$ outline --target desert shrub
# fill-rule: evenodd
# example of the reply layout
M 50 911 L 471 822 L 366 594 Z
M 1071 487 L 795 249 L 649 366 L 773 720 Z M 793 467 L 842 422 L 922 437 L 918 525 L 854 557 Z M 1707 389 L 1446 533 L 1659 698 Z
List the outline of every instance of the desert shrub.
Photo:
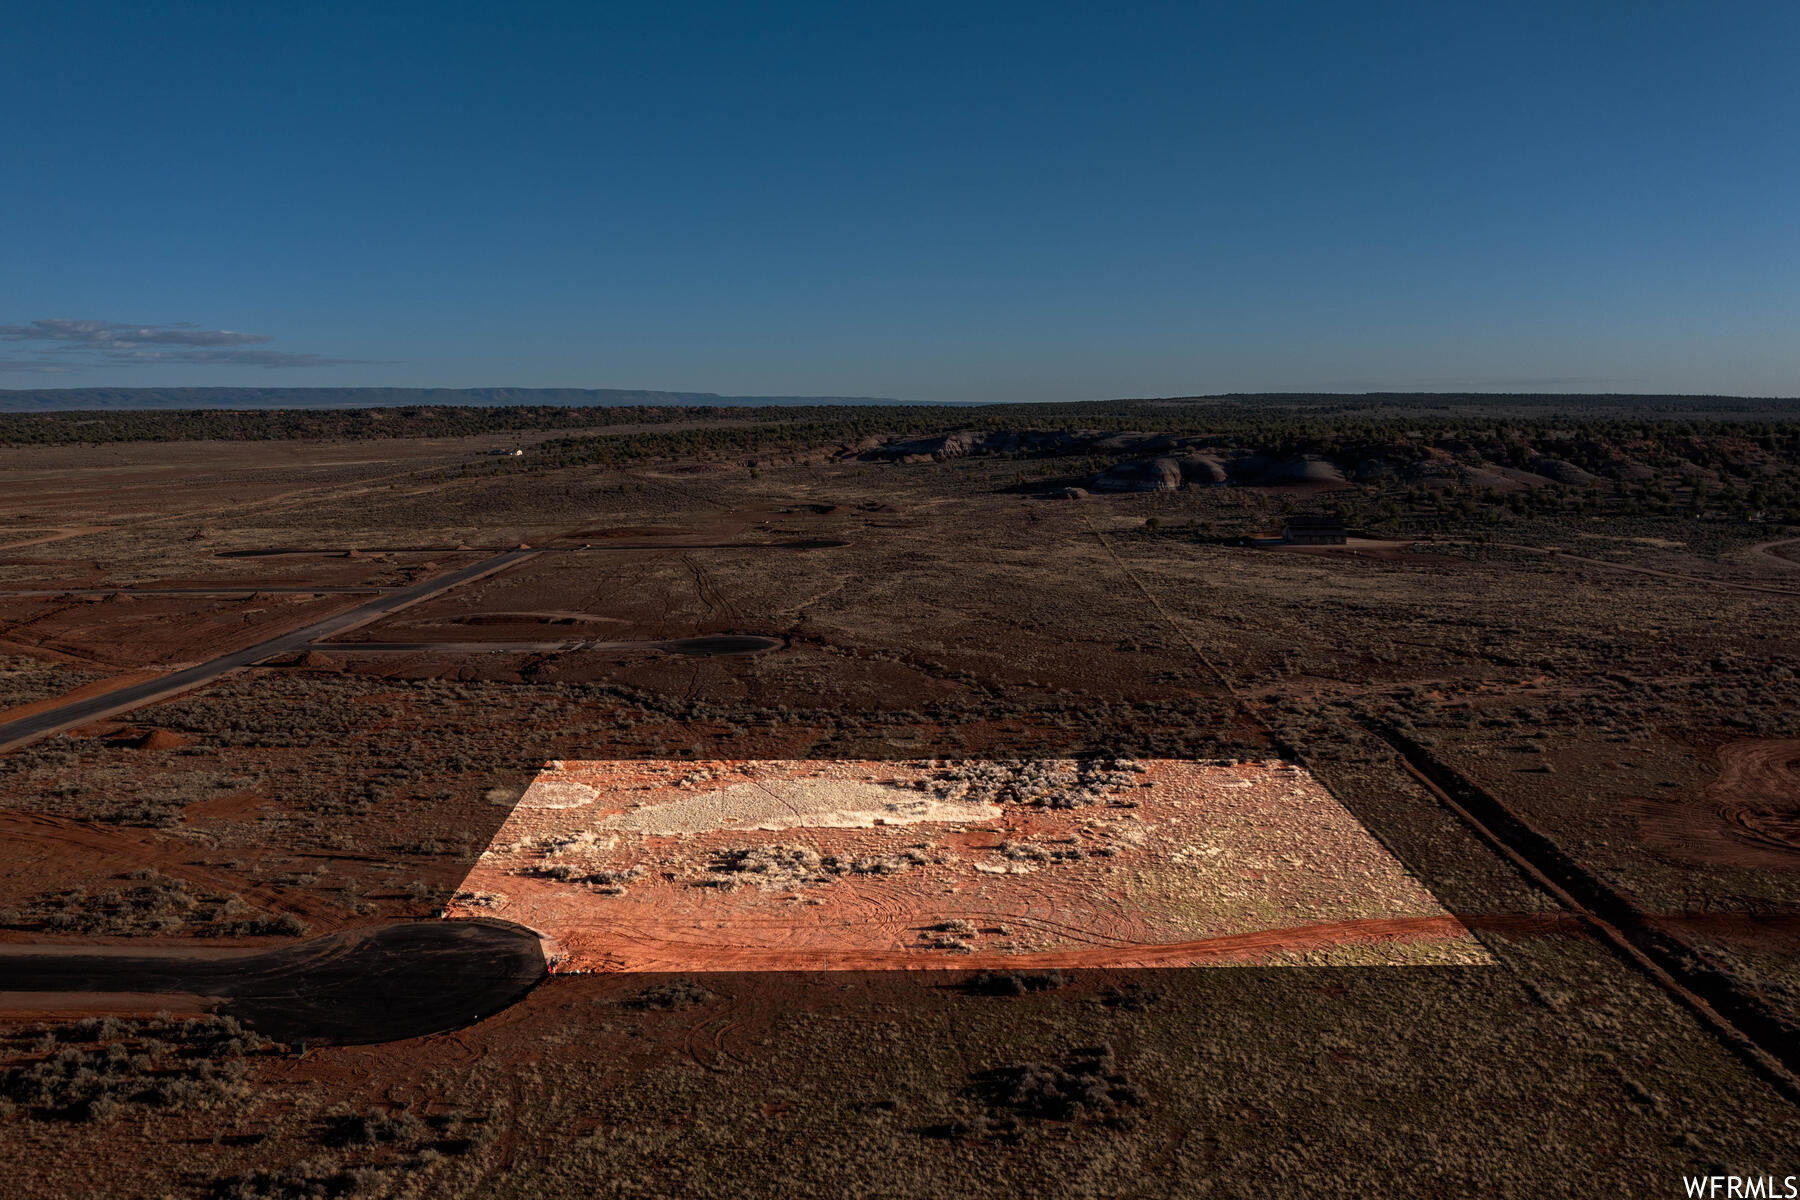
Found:
M 1066 809 L 1107 802 L 1122 788 L 1134 786 L 1142 765 L 1130 759 L 998 760 L 963 763 L 939 769 L 920 786 L 941 798 L 995 804 L 1021 804 L 1058 809 Z
M 619 1002 L 624 1007 L 641 1010 L 665 1010 L 686 1008 L 706 1003 L 714 998 L 713 994 L 689 980 L 678 979 L 652 985 Z
M 1162 1000 L 1161 993 L 1135 984 L 1129 984 L 1122 987 L 1109 987 L 1099 995 L 1100 1003 L 1106 1008 L 1120 1012 L 1133 1013 L 1144 1012 Z
M 375 1168 L 346 1166 L 327 1159 L 309 1159 L 280 1168 L 261 1169 L 220 1181 L 213 1191 L 218 1200 L 348 1200 L 377 1194 L 385 1173 Z
M 1104 1046 L 1078 1052 L 1061 1063 L 1028 1063 L 994 1068 L 976 1074 L 971 1090 L 992 1109 L 1009 1110 L 1020 1117 L 1066 1121 L 1084 1117 L 1121 1119 L 1128 1109 L 1143 1105 L 1144 1095 L 1118 1068 L 1111 1045 Z
M 971 994 L 994 996 L 1016 996 L 1061 988 L 1069 982 L 1068 977 L 1060 971 L 1042 972 L 1004 972 L 982 971 L 963 984 L 961 989 Z
M 197 890 L 185 881 L 166 876 L 151 868 L 140 868 L 112 878 L 111 885 L 96 891 L 78 888 L 36 896 L 20 908 L 0 913 L 0 925 L 48 932 L 111 936 L 142 936 L 181 933 L 226 937 L 279 935 L 297 936 L 306 932 L 306 924 L 291 914 L 272 916 L 255 912 L 241 898 Z
M 248 1056 L 268 1052 L 274 1045 L 228 1016 L 184 1020 L 127 1021 L 109 1018 L 89 1018 L 62 1028 L 44 1031 L 25 1055 L 0 1072 L 0 1100 L 37 1118 L 95 1121 L 111 1119 L 129 1108 L 178 1112 L 208 1109 L 239 1100 L 247 1093 Z
M 344 1114 L 330 1118 L 326 1124 L 325 1140 L 332 1145 L 361 1147 L 416 1143 L 428 1135 L 427 1124 L 409 1110 L 393 1113 L 378 1108 L 362 1113 Z

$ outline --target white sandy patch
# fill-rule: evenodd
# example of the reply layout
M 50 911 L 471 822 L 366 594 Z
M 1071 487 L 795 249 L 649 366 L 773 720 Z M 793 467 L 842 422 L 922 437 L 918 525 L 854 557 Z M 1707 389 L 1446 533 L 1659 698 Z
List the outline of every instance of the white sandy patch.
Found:
M 527 789 L 519 801 L 520 807 L 531 809 L 561 809 L 577 807 L 593 803 L 599 792 L 593 787 L 569 781 L 548 781 L 540 779 L 533 782 Z
M 723 789 L 607 817 L 595 823 L 594 829 L 662 836 L 735 829 L 778 830 L 797 828 L 866 828 L 882 825 L 984 822 L 998 817 L 1002 810 L 990 804 L 934 799 L 911 789 L 865 781 L 814 778 L 738 784 Z

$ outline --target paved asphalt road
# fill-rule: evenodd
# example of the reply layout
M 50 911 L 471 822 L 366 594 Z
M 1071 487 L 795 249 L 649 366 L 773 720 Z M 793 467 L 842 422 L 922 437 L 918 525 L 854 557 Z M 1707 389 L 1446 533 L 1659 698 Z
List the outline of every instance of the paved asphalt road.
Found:
M 144 682 L 85 699 L 76 700 L 0 726 L 0 753 L 77 726 L 118 714 L 190 690 L 227 673 L 280 653 L 306 649 L 313 643 L 404 608 L 436 594 L 504 569 L 539 552 L 531 549 L 516 549 L 382 596 L 350 610 L 209 661 Z
M 35 999 L 25 993 L 125 993 L 142 997 L 144 1013 L 184 1006 L 167 995 L 205 997 L 213 1011 L 238 1017 L 266 1035 L 285 1042 L 369 1043 L 416 1037 L 465 1026 L 513 1004 L 547 976 L 539 935 L 527 929 L 494 922 L 437 920 L 353 930 L 244 953 L 206 954 L 153 945 L 145 947 L 21 944 L 0 946 L 0 971 L 9 994 L 3 1002 L 31 1012 Z

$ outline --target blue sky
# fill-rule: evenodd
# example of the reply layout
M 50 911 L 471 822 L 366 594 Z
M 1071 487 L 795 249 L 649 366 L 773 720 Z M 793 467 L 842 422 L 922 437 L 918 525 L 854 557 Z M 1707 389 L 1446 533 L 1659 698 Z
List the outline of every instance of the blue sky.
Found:
M 1254 390 L 1552 390 L 1800 394 L 1800 4 L 1716 2 L 1065 4 L 59 4 L 11 7 L 0 35 L 0 97 L 12 118 L 0 142 L 0 387 L 249 384 L 646 387 L 748 394 L 851 393 L 923 400 L 1053 400 Z

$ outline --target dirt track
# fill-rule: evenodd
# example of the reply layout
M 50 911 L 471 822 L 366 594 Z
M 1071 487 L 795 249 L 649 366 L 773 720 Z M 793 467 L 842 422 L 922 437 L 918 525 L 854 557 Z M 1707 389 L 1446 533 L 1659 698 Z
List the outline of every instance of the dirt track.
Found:
M 1800 592 L 1793 589 L 1761 585 L 1753 583 L 1672 572 L 1646 567 L 1642 567 L 1574 554 L 1556 548 L 1536 547 L 1511 543 L 1458 541 L 1449 544 L 1484 546 L 1543 555 L 1554 558 L 1607 568 L 1612 570 L 1684 582 L 1769 594 L 1800 597 Z M 1765 551 L 1769 546 L 1787 543 L 1770 543 L 1754 548 L 1757 552 Z M 1781 561 L 1766 553 L 1763 557 Z
M 316 642 L 308 648 L 331 653 L 412 653 L 435 652 L 467 653 L 591 651 L 612 653 L 663 652 L 676 655 L 710 657 L 762 653 L 782 648 L 781 639 L 749 635 L 737 636 L 710 636 L 654 641 L 572 641 L 538 642 L 476 641 L 442 642 Z
M 1776 564 L 1787 570 L 1800 570 L 1800 562 L 1775 552 L 1783 547 L 1800 545 L 1800 538 L 1790 538 L 1761 543 L 1751 547 L 1748 552 L 1765 562 Z
M 708 972 L 933 970 L 938 971 L 983 970 L 1021 971 L 1094 968 L 1139 968 L 1172 965 L 1266 963 L 1281 956 L 1329 947 L 1375 945 L 1385 941 L 1423 942 L 1465 939 L 1469 931 L 1457 917 L 1447 916 L 1357 919 L 1251 932 L 1170 944 L 1097 945 L 1085 948 L 1029 953 L 975 953 L 925 961 L 908 954 L 776 950 L 739 944 L 686 942 L 670 948 L 665 962 L 656 962 L 650 949 L 641 949 L 632 969 L 647 972 L 704 970 Z

